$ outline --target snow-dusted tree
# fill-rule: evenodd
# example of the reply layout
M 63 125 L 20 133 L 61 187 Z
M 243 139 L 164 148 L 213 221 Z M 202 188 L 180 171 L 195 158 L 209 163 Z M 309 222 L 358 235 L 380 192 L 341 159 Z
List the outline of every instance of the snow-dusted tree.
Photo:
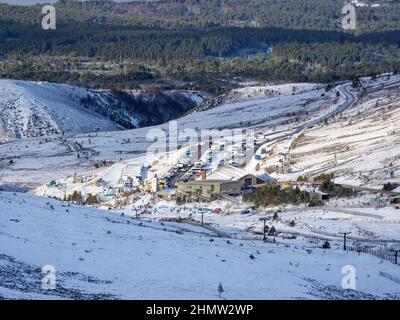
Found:
M 218 288 L 217 288 L 219 296 L 220 298 L 221 296 L 221 295 L 224 291 L 223 286 L 222 288 L 222 284 L 220 281 Z
M 274 226 L 272 226 L 269 231 L 268 234 L 270 236 L 277 236 L 277 232 Z

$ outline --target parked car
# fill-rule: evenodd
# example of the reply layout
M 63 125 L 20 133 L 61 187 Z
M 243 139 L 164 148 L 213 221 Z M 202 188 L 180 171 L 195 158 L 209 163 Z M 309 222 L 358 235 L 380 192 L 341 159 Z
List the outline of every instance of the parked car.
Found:
M 197 162 L 195 162 L 194 165 L 193 169 L 201 169 L 203 167 L 203 163 L 199 161 Z

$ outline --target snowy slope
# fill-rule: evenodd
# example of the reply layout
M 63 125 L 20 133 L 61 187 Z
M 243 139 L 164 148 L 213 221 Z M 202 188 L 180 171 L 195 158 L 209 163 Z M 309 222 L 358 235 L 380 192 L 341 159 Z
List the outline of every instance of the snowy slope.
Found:
M 64 133 L 69 134 L 76 134 L 103 131 L 113 131 L 123 129 L 128 129 L 157 124 L 176 118 L 191 108 L 196 106 L 204 100 L 199 93 L 187 91 L 143 92 L 138 91 L 132 92 L 115 91 L 110 92 L 80 88 L 75 86 L 42 82 L 32 82 L 12 80 L 0 80 L 0 142 L 29 137 L 38 137 Z
M 143 156 L 155 140 L 145 138 L 151 129 L 153 133 L 168 132 L 171 123 L 166 123 L 158 126 L 131 130 L 108 132 L 98 132 L 90 134 L 67 136 L 57 139 L 36 138 L 22 139 L 5 144 L 0 146 L 0 176 L 3 181 L 11 183 L 36 184 L 45 183 L 55 178 L 78 173 L 87 173 L 93 170 L 95 164 L 104 160 L 116 162 L 141 157 L 137 160 L 141 162 Z M 244 101 L 224 103 L 214 108 L 199 112 L 195 112 L 177 119 L 177 129 L 179 133 L 189 129 L 225 129 L 246 128 L 259 131 L 269 132 L 273 131 L 280 135 L 290 132 L 293 127 L 320 117 L 330 112 L 337 105 L 345 101 L 344 96 L 336 97 L 336 90 L 326 91 L 311 84 L 293 94 L 292 90 L 282 90 L 281 95 L 254 99 L 250 98 Z M 77 158 L 77 153 L 85 153 L 84 157 Z M 9 160 L 14 160 L 10 165 Z M 70 147 L 76 145 L 75 149 Z
M 291 154 L 291 159 L 295 167 L 304 169 L 301 174 L 316 174 L 329 171 L 334 172 L 337 177 L 337 182 L 381 188 L 383 184 L 390 182 L 397 184 L 400 180 L 400 132 L 399 128 L 400 112 L 400 106 L 399 102 L 400 94 L 399 87 L 383 90 L 376 91 L 372 89 L 377 85 L 373 82 L 369 92 L 358 104 L 344 112 L 342 116 L 331 120 L 328 124 L 308 130 L 294 142 L 294 147 Z
M 250 129 L 265 136 L 263 146 L 268 152 L 268 156 L 260 162 L 260 172 L 254 171 L 258 162 L 253 158 L 245 169 L 251 172 L 259 173 L 267 171 L 280 179 L 295 178 L 303 174 L 317 174 L 328 170 L 337 171 L 344 181 L 351 183 L 361 178 L 363 184 L 369 181 L 362 176 L 371 175 L 370 171 L 375 170 L 377 177 L 369 185 L 380 185 L 389 178 L 398 181 L 398 131 L 397 127 L 398 111 L 395 101 L 398 97 L 399 76 L 374 81 L 364 80 L 364 85 L 368 93 L 355 104 L 356 96 L 348 83 L 338 85 L 335 89 L 328 91 L 316 85 L 299 85 L 293 91 L 294 84 L 267 88 L 275 93 L 270 96 L 258 96 L 236 101 L 224 102 L 216 107 L 192 113 L 178 119 L 176 123 L 178 132 L 189 129 Z M 81 174 L 92 174 L 97 164 L 107 161 L 108 165 L 112 163 L 124 161 L 144 163 L 144 156 L 155 140 L 146 138 L 150 131 L 161 135 L 168 134 L 171 122 L 159 126 L 112 132 L 98 132 L 90 134 L 81 134 L 54 139 L 36 138 L 23 139 L 0 145 L 0 178 L 2 182 L 35 186 L 76 173 Z M 288 154 L 287 171 L 283 175 L 276 170 L 281 168 L 282 153 Z M 254 93 L 254 86 L 240 91 Z M 335 153 L 337 157 L 337 169 L 335 162 Z M 326 120 L 327 124 L 322 125 L 322 120 Z M 181 141 L 186 137 L 182 134 Z
M 346 108 L 339 107 L 339 111 L 328 113 L 329 117 L 323 116 L 324 121 L 317 122 L 311 121 L 300 130 L 294 130 L 295 134 L 290 135 L 288 139 L 265 144 L 264 146 L 268 151 L 268 155 L 260 163 L 254 160 L 248 165 L 249 169 L 254 168 L 256 163 L 260 164 L 260 172 L 266 171 L 280 180 L 295 180 L 300 175 L 312 177 L 324 172 L 334 172 L 338 183 L 370 187 L 380 190 L 384 184 L 389 182 L 398 183 L 400 178 L 399 147 L 399 134 L 398 123 L 400 115 L 399 100 L 400 77 L 396 74 L 389 77 L 385 75 L 374 80 L 369 78 L 362 79 L 363 88 L 358 89 L 359 98 Z M 286 165 L 282 173 L 282 159 Z
M 37 83 L 21 81 L 5 80 L 0 80 L 0 141 L 5 141 L 17 138 L 43 136 L 64 132 L 74 134 L 99 130 L 117 130 L 121 127 L 112 121 L 100 115 L 83 108 L 80 103 L 80 99 L 89 93 L 87 90 L 72 86 L 46 83 Z
M 253 86 L 249 86 L 241 88 L 234 90 L 228 95 L 227 100 L 232 102 L 235 101 L 244 101 L 249 99 L 249 98 L 253 99 L 271 97 L 283 95 L 293 95 L 312 90 L 324 86 L 310 83 L 296 83 L 294 84 L 271 85 L 259 86 L 261 85 Z
M 296 246 L 269 244 L 257 241 L 217 238 L 210 231 L 199 227 L 179 224 L 132 220 L 127 217 L 90 208 L 69 206 L 52 200 L 13 193 L 0 193 L 0 298 L 60 299 L 218 299 L 217 288 L 220 281 L 225 290 L 222 298 L 235 299 L 349 299 L 398 298 L 400 293 L 397 283 L 379 276 L 380 270 L 398 278 L 400 271 L 399 267 L 371 256 L 336 250 L 326 250 Z M 56 271 L 56 290 L 46 290 L 41 288 L 41 268 L 45 265 L 53 265 Z M 346 264 L 356 267 L 356 290 L 341 289 L 342 269 Z

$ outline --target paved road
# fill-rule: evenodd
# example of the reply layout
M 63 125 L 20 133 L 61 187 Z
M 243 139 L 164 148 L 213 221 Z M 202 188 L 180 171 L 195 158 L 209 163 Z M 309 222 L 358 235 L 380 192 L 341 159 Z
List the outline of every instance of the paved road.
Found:
M 254 154 L 262 147 L 267 149 L 267 153 L 270 150 L 278 143 L 293 137 L 294 135 L 298 134 L 304 130 L 322 122 L 339 114 L 343 112 L 352 106 L 357 100 L 358 96 L 350 91 L 351 85 L 350 83 L 343 83 L 335 88 L 347 99 L 333 110 L 315 119 L 306 122 L 299 126 L 294 128 L 291 132 L 282 131 L 283 134 L 271 139 L 267 144 L 259 145 L 255 150 Z M 246 169 L 251 170 L 254 165 L 254 161 L 250 161 L 250 162 L 246 167 Z
M 351 85 L 352 84 L 346 83 L 340 85 L 336 87 L 339 92 L 346 98 L 346 101 L 341 104 L 336 108 L 330 112 L 323 116 L 314 120 L 308 122 L 302 125 L 297 128 L 296 129 L 294 133 L 298 133 L 307 128 L 311 127 L 316 124 L 320 123 L 341 113 L 343 112 L 352 106 L 357 100 L 357 95 L 353 93 L 350 91 Z

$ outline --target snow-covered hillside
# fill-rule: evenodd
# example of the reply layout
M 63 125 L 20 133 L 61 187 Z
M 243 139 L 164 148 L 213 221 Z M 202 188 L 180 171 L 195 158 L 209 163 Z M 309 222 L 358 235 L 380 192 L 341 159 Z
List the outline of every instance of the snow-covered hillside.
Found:
M 9 193 L 0 193 L 0 298 L 60 299 L 218 299 L 217 286 L 221 282 L 225 291 L 221 298 L 234 299 L 349 299 L 400 298 L 398 284 L 379 275 L 380 271 L 397 277 L 399 267 L 371 256 L 338 250 L 324 250 L 307 244 L 294 246 L 279 244 L 270 244 L 257 240 L 217 237 L 214 232 L 200 227 L 184 224 L 139 220 L 90 208 L 73 206 L 39 197 Z M 356 290 L 342 289 L 343 267 L 351 265 L 356 269 Z M 42 269 L 44 265 L 55 267 L 55 290 L 42 288 Z
M 201 103 L 203 99 L 201 95 L 194 92 L 184 91 L 149 92 L 127 92 L 115 91 L 111 92 L 91 90 L 69 85 L 55 84 L 43 82 L 32 82 L 12 80 L 0 80 L 0 142 L 23 138 L 48 136 L 56 134 L 76 134 L 103 131 L 113 131 L 123 129 L 128 129 L 157 124 L 173 119 Z
M 383 81 L 376 80 L 371 82 L 367 82 L 365 86 L 370 86 L 367 92 L 354 107 L 347 110 L 340 115 L 331 119 L 325 124 L 303 132 L 293 143 L 290 155 L 290 160 L 292 164 L 292 171 L 298 174 L 313 175 L 326 172 L 335 172 L 336 182 L 380 188 L 387 182 L 398 183 L 400 178 L 400 130 L 399 126 L 400 116 L 400 100 L 399 82 L 392 87 L 389 82 L 386 89 L 381 88 Z
M 105 160 L 114 162 L 124 160 L 129 160 L 143 156 L 154 141 L 145 139 L 150 129 L 160 132 L 168 133 L 170 122 L 156 127 L 112 132 L 100 132 L 60 137 L 56 139 L 37 138 L 23 139 L 0 145 L 0 175 L 4 182 L 31 184 L 38 184 L 47 182 L 55 178 L 93 170 L 95 164 Z M 345 95 L 337 97 L 336 90 L 327 91 L 322 87 L 311 85 L 297 85 L 297 90 L 282 90 L 281 95 L 266 96 L 255 99 L 249 98 L 243 101 L 233 102 L 226 102 L 214 108 L 203 111 L 193 113 L 177 119 L 177 128 L 179 132 L 189 129 L 225 129 L 246 128 L 279 136 L 285 135 L 298 125 L 317 119 L 332 112 L 336 106 L 346 102 Z M 77 159 L 77 153 L 85 155 Z M 285 88 L 294 88 L 289 85 Z
M 23 81 L 0 80 L 0 141 L 5 141 L 17 138 L 44 136 L 65 132 L 66 133 L 74 134 L 86 132 L 93 132 L 99 130 L 117 130 L 121 128 L 114 122 L 100 115 L 83 108 L 80 103 L 80 99 L 87 95 L 88 91 L 74 86 L 27 82 Z
M 0 298 L 143 299 L 218 299 L 217 286 L 221 282 L 225 290 L 222 298 L 235 299 L 384 299 L 400 299 L 400 275 L 398 266 L 387 260 L 399 243 L 399 214 L 389 196 L 362 192 L 351 198 L 332 198 L 323 207 L 307 208 L 292 205 L 267 208 L 280 211 L 275 218 L 269 212 L 249 209 L 239 199 L 225 199 L 203 204 L 195 202 L 181 205 L 157 196 L 146 188 L 149 182 L 167 175 L 199 143 L 187 139 L 188 132 L 203 132 L 213 128 L 213 136 L 221 136 L 221 130 L 245 129 L 250 141 L 247 145 L 255 153 L 242 169 L 250 173 L 268 173 L 281 180 L 333 171 L 337 179 L 352 184 L 363 184 L 381 190 L 383 182 L 399 182 L 399 155 L 398 105 L 400 76 L 362 79 L 363 87 L 357 90 L 348 82 L 338 84 L 333 88 L 320 85 L 305 84 L 241 88 L 217 104 L 199 108 L 175 121 L 151 127 L 126 130 L 29 137 L 0 144 L 0 190 L 22 191 L 24 186 L 35 188 L 32 193 L 64 199 L 73 194 L 96 197 L 100 210 L 18 193 L 0 191 Z M 83 94 L 84 107 L 93 111 L 101 99 L 131 101 L 131 96 L 90 91 Z M 156 139 L 160 144 L 175 134 L 179 135 L 177 145 L 149 159 L 145 154 Z M 41 287 L 43 265 L 55 266 L 57 285 L 55 290 L 46 290 Z M 342 281 L 348 268 L 356 270 L 356 290 L 342 289 Z M 123 177 L 127 172 L 144 180 L 134 191 L 125 186 Z M 269 227 L 274 226 L 275 232 L 268 235 L 268 244 L 261 241 L 263 227 L 260 217 L 266 217 Z M 216 140 L 210 151 L 216 157 L 229 147 Z M 347 238 L 350 251 L 342 251 L 342 231 L 347 228 L 352 232 Z M 215 169 L 212 161 L 206 164 L 209 171 Z M 204 216 L 205 224 L 202 228 L 198 221 Z M 163 97 L 174 96 L 174 92 L 166 92 Z M 321 249 L 326 240 L 330 249 Z M 139 100 L 155 101 L 142 96 Z
M 317 85 L 287 85 L 263 87 L 259 96 L 260 87 L 251 87 L 238 90 L 239 98 L 224 102 L 217 106 L 192 113 L 177 119 L 176 128 L 179 133 L 189 129 L 203 130 L 208 129 L 249 129 L 253 131 L 253 137 L 260 136 L 260 150 L 266 150 L 266 156 L 260 161 L 253 158 L 245 168 L 250 172 L 258 173 L 266 171 L 279 179 L 295 179 L 300 175 L 313 175 L 330 170 L 338 173 L 342 180 L 350 183 L 363 184 L 380 188 L 385 181 L 398 179 L 398 148 L 397 107 L 399 76 L 393 76 L 389 79 L 384 77 L 377 80 L 363 79 L 364 90 L 363 97 L 358 100 L 357 95 L 362 95 L 362 90 L 355 92 L 349 83 L 341 84 L 331 90 Z M 0 176 L 3 183 L 21 184 L 31 186 L 37 186 L 59 178 L 63 178 L 75 174 L 92 175 L 95 170 L 98 174 L 98 165 L 102 167 L 123 161 L 151 165 L 144 159 L 149 147 L 155 141 L 146 137 L 151 132 L 160 134 L 160 142 L 168 134 L 172 122 L 161 125 L 131 130 L 59 136 L 51 139 L 39 137 L 19 140 L 0 145 Z M 180 143 L 185 144 L 186 137 L 182 134 Z M 285 165 L 284 172 L 281 172 L 283 156 Z M 370 181 L 364 176 L 376 177 Z
M 264 98 L 285 95 L 293 95 L 319 88 L 324 86 L 310 83 L 295 83 L 293 84 L 271 85 L 266 85 L 262 86 L 258 85 L 250 86 L 234 90 L 228 95 L 227 100 L 232 101 L 244 101 L 250 99 Z

